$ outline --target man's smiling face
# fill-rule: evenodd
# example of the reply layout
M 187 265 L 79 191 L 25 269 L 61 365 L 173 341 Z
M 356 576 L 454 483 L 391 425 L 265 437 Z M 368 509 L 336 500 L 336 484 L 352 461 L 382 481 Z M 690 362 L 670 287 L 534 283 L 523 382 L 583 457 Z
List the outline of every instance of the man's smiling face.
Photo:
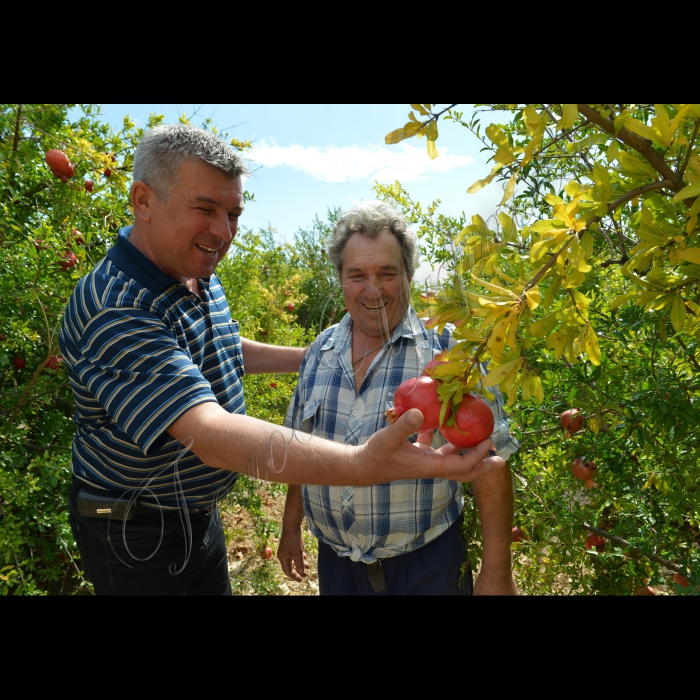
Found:
M 145 245 L 147 249 L 140 248 L 158 267 L 171 276 L 184 282 L 189 279 L 209 277 L 228 250 L 237 231 L 239 218 L 243 210 L 243 194 L 241 178 L 229 178 L 226 174 L 199 160 L 186 160 L 182 164 L 176 181 L 167 202 L 160 202 L 154 194 L 149 195 L 150 228 Z
M 374 240 L 359 232 L 354 234 L 348 239 L 344 251 L 341 281 L 345 303 L 357 329 L 364 333 L 367 337 L 386 338 L 403 319 L 410 301 L 409 288 L 410 281 L 405 276 L 400 245 L 395 236 L 384 228 Z

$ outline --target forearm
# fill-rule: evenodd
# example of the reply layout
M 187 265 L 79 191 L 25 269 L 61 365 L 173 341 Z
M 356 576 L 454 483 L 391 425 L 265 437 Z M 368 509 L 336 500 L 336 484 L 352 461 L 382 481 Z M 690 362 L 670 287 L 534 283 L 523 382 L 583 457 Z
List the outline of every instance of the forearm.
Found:
M 514 514 L 514 500 L 512 474 L 506 462 L 505 468 L 493 471 L 478 478 L 472 484 L 475 499 L 481 522 L 484 567 L 493 567 L 509 575 L 511 571 L 511 559 L 510 546 L 512 542 L 512 525 Z
M 254 341 L 241 337 L 243 357 L 246 374 L 273 373 L 285 373 L 298 372 L 306 352 L 306 348 L 300 348 L 270 345 Z
M 298 530 L 301 526 L 304 516 L 302 492 L 302 486 L 298 484 L 289 484 L 283 517 L 283 529 L 288 528 L 293 531 Z
M 210 467 L 243 473 L 256 478 L 282 483 L 313 483 L 333 485 L 341 485 L 337 475 L 342 474 L 347 478 L 353 469 L 355 454 L 358 449 L 293 431 L 283 426 L 274 425 L 245 415 L 230 414 L 212 401 L 194 407 L 171 425 L 169 432 L 186 446 L 188 438 L 194 441 L 190 449 L 206 464 Z

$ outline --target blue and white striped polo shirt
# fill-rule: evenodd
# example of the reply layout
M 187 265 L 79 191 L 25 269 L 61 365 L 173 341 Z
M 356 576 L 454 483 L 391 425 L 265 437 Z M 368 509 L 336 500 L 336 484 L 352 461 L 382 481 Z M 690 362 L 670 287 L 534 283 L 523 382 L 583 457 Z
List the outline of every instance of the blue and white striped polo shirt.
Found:
M 145 489 L 138 496 L 143 505 L 176 508 L 184 495 L 189 510 L 210 505 L 230 490 L 238 474 L 208 467 L 190 450 L 181 455 L 183 447 L 166 429 L 192 406 L 214 400 L 230 413 L 246 413 L 241 380 L 244 370 L 238 323 L 232 320 L 219 278 L 199 279 L 201 298 L 158 268 L 129 242 L 130 226 L 121 230 L 116 244 L 88 275 L 81 279 L 68 301 L 59 341 L 76 403 L 75 422 L 79 425 L 73 444 L 73 473 L 94 487 L 120 492 Z

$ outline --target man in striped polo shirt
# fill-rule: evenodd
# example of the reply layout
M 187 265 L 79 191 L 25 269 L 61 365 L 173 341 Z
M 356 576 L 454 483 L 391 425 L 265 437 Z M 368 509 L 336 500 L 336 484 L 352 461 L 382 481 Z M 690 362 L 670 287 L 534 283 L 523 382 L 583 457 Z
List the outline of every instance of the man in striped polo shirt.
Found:
M 467 456 L 411 446 L 405 439 L 421 424 L 420 411 L 411 411 L 359 448 L 320 439 L 295 439 L 293 431 L 245 416 L 242 373 L 297 372 L 306 349 L 271 346 L 241 338 L 214 270 L 234 239 L 243 209 L 242 175 L 248 173 L 241 159 L 223 140 L 188 125 L 159 126 L 145 133 L 135 153 L 131 200 L 135 224 L 122 230 L 106 257 L 77 285 L 69 301 L 60 333 L 60 344 L 75 399 L 77 431 L 73 444 L 73 483 L 69 496 L 70 520 L 87 576 L 98 594 L 230 594 L 224 535 L 216 502 L 230 490 L 239 472 L 281 483 L 366 484 L 435 475 L 467 481 L 504 465 L 499 457 L 488 457 L 489 439 Z

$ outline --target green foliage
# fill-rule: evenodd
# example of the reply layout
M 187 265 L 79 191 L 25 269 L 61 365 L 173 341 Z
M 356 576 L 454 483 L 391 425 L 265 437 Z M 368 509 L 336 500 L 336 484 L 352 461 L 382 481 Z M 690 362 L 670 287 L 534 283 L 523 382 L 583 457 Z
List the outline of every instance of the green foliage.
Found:
M 0 457 L 0 590 L 3 595 L 68 591 L 85 584 L 76 561 L 79 556 L 68 525 L 66 501 L 70 477 L 73 401 L 63 367 L 52 368 L 51 357 L 59 354 L 57 337 L 66 301 L 78 279 L 100 259 L 119 228 L 129 222 L 128 181 L 134 145 L 142 132 L 127 119 L 118 133 L 100 123 L 94 106 L 75 108 L 71 105 L 4 105 L 0 107 L 0 185 L 3 191 L 0 219 L 0 302 L 4 311 L 0 327 L 0 431 L 3 447 Z M 74 166 L 75 175 L 64 183 L 50 172 L 44 157 L 51 148 L 64 151 Z M 76 256 L 73 268 L 60 263 L 67 251 Z M 92 193 L 84 188 L 85 179 L 93 180 Z M 27 365 L 17 370 L 15 358 L 23 360 Z
M 524 448 L 510 460 L 517 472 L 517 521 L 529 539 L 516 546 L 521 586 L 525 592 L 544 593 L 555 590 L 598 594 L 630 593 L 645 580 L 667 583 L 671 570 L 648 557 L 660 557 L 677 564 L 694 585 L 676 592 L 695 593 L 700 582 L 700 526 L 698 382 L 700 338 L 700 231 L 696 225 L 700 202 L 699 107 L 695 105 L 484 105 L 468 117 L 452 108 L 440 111 L 424 104 L 426 121 L 442 118 L 469 129 L 491 154 L 492 172 L 468 188 L 472 193 L 495 181 L 503 184 L 502 209 L 489 218 L 453 219 L 436 214 L 437 200 L 426 211 L 398 184 L 376 187 L 380 197 L 398 204 L 417 225 L 425 256 L 448 271 L 431 300 L 432 326 L 454 321 L 463 342 L 451 355 L 452 363 L 441 368 L 444 380 L 456 391 L 465 385 L 477 391 L 476 359 L 489 360 L 492 380 L 507 395 L 512 419 Z M 586 492 L 570 472 L 571 460 L 583 455 L 597 463 L 596 488 Z M 585 550 L 586 526 L 598 527 L 629 542 L 630 548 L 609 543 L 604 553 Z M 559 425 L 559 414 L 574 406 L 586 416 L 585 428 L 571 437 Z M 482 117 L 490 112 L 502 123 L 482 127 Z M 469 538 L 478 538 L 477 524 L 467 525 Z
M 101 259 L 121 227 L 131 223 L 129 192 L 134 149 L 142 133 L 127 116 L 118 131 L 101 122 L 98 108 L 93 105 L 0 105 L 0 303 L 4 312 L 0 324 L 0 542 L 0 595 L 72 592 L 88 586 L 81 573 L 79 555 L 68 524 L 67 493 L 71 479 L 71 444 L 74 433 L 74 404 L 64 369 L 52 358 L 59 354 L 57 338 L 66 302 L 77 281 Z M 44 156 L 51 149 L 63 150 L 74 166 L 74 174 L 64 182 L 51 173 Z M 284 402 L 282 394 L 260 403 L 271 414 L 278 411 Z M 147 127 L 158 125 L 163 117 L 151 114 Z M 232 139 L 232 145 L 242 151 L 251 145 Z M 75 255 L 75 265 L 66 265 L 66 253 Z M 202 127 L 216 130 L 207 119 Z

